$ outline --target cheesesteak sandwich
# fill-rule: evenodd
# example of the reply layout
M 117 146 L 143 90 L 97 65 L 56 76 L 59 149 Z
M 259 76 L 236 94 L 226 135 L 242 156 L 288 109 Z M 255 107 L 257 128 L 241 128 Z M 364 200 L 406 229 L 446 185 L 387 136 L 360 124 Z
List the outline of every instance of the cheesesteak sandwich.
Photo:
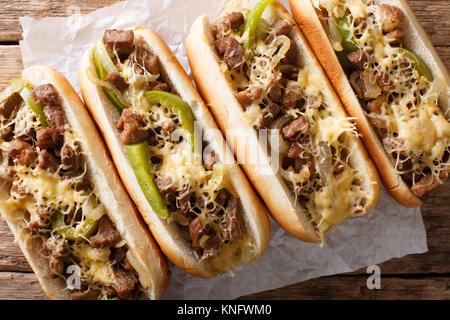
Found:
M 196 20 L 186 41 L 187 52 L 194 79 L 201 93 L 211 109 L 222 130 L 233 143 L 237 157 L 274 218 L 286 230 L 300 239 L 312 242 L 323 241 L 326 234 L 348 217 L 354 217 L 367 213 L 378 201 L 380 189 L 378 175 L 358 137 L 355 127 L 345 113 L 337 97 L 293 20 L 281 4 L 272 0 L 253 1 L 230 1 L 221 14 L 214 22 L 210 23 L 207 16 L 201 16 Z M 265 143 L 258 138 L 258 129 L 260 137 L 263 130 L 268 130 L 270 158 L 279 160 L 279 168 L 264 164 L 269 162 L 269 154 L 256 164 L 249 160 L 241 133 L 245 132 L 247 146 L 259 146 Z M 260 168 L 273 167 L 269 172 L 261 173 Z
M 107 30 L 92 48 L 86 52 L 80 64 L 79 73 L 82 92 L 86 103 L 102 132 L 124 184 L 163 251 L 178 267 L 194 275 L 208 278 L 231 270 L 241 262 L 250 262 L 262 255 L 268 243 L 270 231 L 268 218 L 264 208 L 234 160 L 212 118 L 188 76 L 162 39 L 152 31 L 141 27 L 137 27 L 127 30 Z
M 448 176 L 450 165 L 450 126 L 448 110 L 449 106 L 449 78 L 448 73 L 407 2 L 402 0 L 383 1 L 363 0 L 342 1 L 336 0 L 290 0 L 291 8 L 295 17 L 337 91 L 348 113 L 353 116 L 367 148 L 379 171 L 386 188 L 399 203 L 407 207 L 421 206 L 423 197 L 443 183 Z
M 53 299 L 156 299 L 161 297 L 168 284 L 170 276 L 165 259 L 134 208 L 120 181 L 94 124 L 79 97 L 64 77 L 49 67 L 37 66 L 23 70 L 21 79 L 11 80 L 8 87 L 0 94 L 0 210 L 47 295 Z

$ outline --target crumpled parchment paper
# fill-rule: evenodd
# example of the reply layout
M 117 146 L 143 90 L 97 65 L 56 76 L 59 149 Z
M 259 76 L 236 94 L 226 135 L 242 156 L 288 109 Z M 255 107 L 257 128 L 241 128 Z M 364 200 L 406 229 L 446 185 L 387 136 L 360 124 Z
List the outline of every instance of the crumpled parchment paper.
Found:
M 400 206 L 383 191 L 378 206 L 364 217 L 347 220 L 333 231 L 327 238 L 326 245 L 304 243 L 290 236 L 272 220 L 270 244 L 264 256 L 252 264 L 242 265 L 242 269 L 235 272 L 235 276 L 221 275 L 214 279 L 202 279 L 190 276 L 171 264 L 172 280 L 164 298 L 169 299 L 230 299 L 256 292 L 277 288 L 316 277 L 353 271 L 366 266 L 380 263 L 389 259 L 427 251 L 426 234 L 421 214 L 419 209 L 407 209 Z M 208 14 L 213 20 L 223 7 L 227 0 L 129 0 L 82 16 L 78 7 L 69 7 L 67 12 L 73 15 L 67 18 L 45 18 L 39 21 L 27 16 L 20 19 L 23 30 L 23 39 L 20 43 L 24 67 L 40 64 L 51 66 L 64 74 L 79 93 L 77 70 L 80 57 L 87 48 L 93 45 L 96 39 L 102 35 L 104 30 L 110 28 L 122 28 L 139 25 L 151 28 L 160 34 L 175 53 L 183 66 L 190 73 L 183 43 L 195 18 L 202 14 Z M 285 6 L 288 0 L 282 0 Z

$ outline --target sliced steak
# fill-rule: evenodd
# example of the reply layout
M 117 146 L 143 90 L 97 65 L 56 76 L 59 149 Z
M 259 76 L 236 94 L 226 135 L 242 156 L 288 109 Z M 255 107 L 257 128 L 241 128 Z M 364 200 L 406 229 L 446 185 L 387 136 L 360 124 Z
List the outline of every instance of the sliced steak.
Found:
M 45 170 L 50 170 L 48 171 L 55 172 L 58 168 L 58 163 L 54 157 L 51 153 L 44 149 L 39 152 L 38 161 L 38 168 Z
M 8 141 L 13 138 L 14 134 L 14 127 L 12 126 L 8 126 L 0 129 L 0 139 L 6 141 Z
M 184 191 L 179 192 L 178 197 L 178 203 L 180 210 L 180 211 L 183 216 L 190 217 L 192 216 L 191 208 L 191 204 L 190 199 L 191 195 L 188 190 L 184 190 Z
M 235 38 L 231 37 L 227 37 L 223 38 L 216 39 L 214 43 L 218 54 L 228 66 L 234 69 L 238 68 L 243 64 L 244 60 L 244 50 L 242 46 Z
M 133 52 L 130 57 L 132 61 L 137 63 L 144 68 L 153 75 L 160 74 L 160 65 L 159 58 L 144 47 L 142 46 L 138 46 Z
M 16 140 L 11 141 L 9 145 L 6 149 L 8 155 L 16 160 L 18 164 L 25 166 L 30 166 L 36 159 L 37 155 L 35 149 L 28 143 L 21 140 Z
M 131 144 L 136 143 L 145 139 L 149 137 L 149 130 L 144 128 L 146 124 L 144 118 L 135 112 L 131 109 L 125 109 L 122 113 L 119 121 L 117 127 L 121 133 L 121 139 L 124 144 Z
M 64 145 L 61 150 L 61 162 L 65 167 L 66 169 L 70 169 L 71 171 L 76 172 L 78 171 L 81 165 L 81 161 L 79 152 L 71 147 L 67 145 Z
M 63 137 L 54 129 L 50 127 L 39 127 L 36 132 L 36 146 L 37 146 L 42 149 L 59 149 L 61 146 L 63 142 Z
M 154 81 L 149 84 L 149 90 L 152 91 L 152 90 L 161 91 L 170 92 L 170 86 L 167 84 L 169 83 L 158 81 Z
M 239 198 L 235 197 L 231 197 L 231 198 L 228 202 L 225 212 L 225 219 L 223 223 L 223 227 L 226 232 L 229 239 L 233 240 L 241 238 L 244 236 L 244 229 L 241 220 L 239 209 Z
M 403 39 L 406 35 L 405 32 L 400 29 L 396 29 L 386 34 L 385 38 L 389 44 L 394 45 L 401 44 L 401 43 Z
M 112 287 L 116 292 L 120 299 L 128 299 L 131 295 L 139 281 L 138 277 L 134 271 L 127 271 L 122 269 L 118 269 L 114 271 L 115 281 L 112 285 Z
M 423 177 L 411 187 L 411 190 L 416 196 L 421 197 L 425 196 L 425 194 L 433 190 L 440 185 L 441 185 L 441 183 L 437 178 L 430 174 L 427 175 Z
M 348 54 L 347 57 L 348 61 L 357 69 L 361 71 L 362 70 L 363 70 L 368 60 L 368 56 L 366 52 L 364 50 L 360 49 L 360 50 L 355 51 Z
M 50 105 L 54 105 L 58 104 L 58 93 L 52 84 L 45 84 L 33 88 L 32 93 L 35 105 L 36 104 Z
M 224 211 L 224 207 L 225 209 L 227 205 L 229 200 L 232 196 L 230 192 L 227 189 L 223 188 L 221 189 L 220 189 L 216 197 L 215 202 L 220 206 L 217 206 L 212 214 L 214 216 L 223 215 Z
M 288 139 L 293 137 L 298 133 L 306 133 L 309 129 L 309 124 L 306 116 L 302 116 L 297 119 L 292 121 L 291 123 L 287 125 L 282 128 L 282 133 L 283 137 Z
M 129 56 L 131 52 L 133 45 L 134 39 L 134 35 L 133 31 L 129 30 L 106 30 L 103 37 L 103 41 L 111 50 L 115 50 L 121 59 L 123 59 Z
M 45 105 L 43 109 L 47 122 L 51 128 L 54 128 L 57 132 L 61 134 L 64 133 L 65 129 L 65 119 L 64 112 L 60 106 L 56 104 L 54 105 Z
M 386 4 L 382 4 L 377 8 L 376 15 L 377 17 L 383 32 L 388 32 L 392 31 L 398 27 L 404 19 L 405 15 L 401 9 L 395 6 L 390 5 Z
M 283 91 L 282 74 L 280 73 L 275 73 L 270 76 L 269 84 L 267 89 L 268 91 L 268 95 L 272 102 L 278 103 L 282 103 L 281 102 Z
M 219 30 L 223 33 L 227 32 L 231 30 L 239 30 L 239 29 L 244 23 L 244 17 L 242 13 L 240 12 L 233 12 L 221 18 L 218 21 L 218 30 Z
M 15 92 L 10 96 L 0 103 L 0 113 L 5 119 L 9 119 L 11 116 L 18 108 L 21 104 L 22 103 L 22 99 L 19 93 Z
M 276 20 L 272 29 L 272 31 L 269 35 L 266 40 L 267 43 L 271 43 L 275 38 L 277 36 L 283 35 L 288 36 L 292 27 L 291 23 L 285 19 L 279 18 L 281 19 Z
M 301 144 L 297 142 L 293 142 L 290 146 L 287 152 L 287 154 L 288 158 L 292 158 L 293 159 L 297 158 L 301 158 L 303 154 L 304 150 L 304 148 Z
M 214 151 L 210 151 L 212 152 L 203 155 L 203 165 L 205 169 L 205 170 L 209 171 L 213 169 L 214 164 L 218 162 L 219 161 L 218 157 Z
M 112 223 L 108 217 L 105 215 L 98 221 L 98 229 L 95 235 L 91 236 L 90 239 L 91 247 L 98 248 L 106 246 L 110 246 L 115 244 L 121 240 L 121 236 Z
M 276 117 L 279 113 L 281 109 L 281 107 L 277 104 L 270 101 L 269 101 L 267 106 L 262 110 L 262 118 L 259 124 L 259 129 L 269 128 L 271 124 L 272 124 Z
M 263 90 L 261 86 L 253 86 L 246 89 L 237 93 L 236 94 L 235 96 L 238 101 L 242 106 L 247 107 L 252 104 L 252 102 L 261 98 Z
M 126 90 L 129 86 L 129 85 L 122 77 L 119 73 L 111 73 L 107 75 L 104 80 L 110 83 L 116 88 L 120 91 L 122 91 Z
M 44 249 L 50 253 L 49 264 L 49 268 L 53 275 L 62 275 L 64 271 L 64 257 L 66 248 L 66 244 L 67 244 L 65 240 L 61 238 L 52 238 L 47 239 L 44 243 Z

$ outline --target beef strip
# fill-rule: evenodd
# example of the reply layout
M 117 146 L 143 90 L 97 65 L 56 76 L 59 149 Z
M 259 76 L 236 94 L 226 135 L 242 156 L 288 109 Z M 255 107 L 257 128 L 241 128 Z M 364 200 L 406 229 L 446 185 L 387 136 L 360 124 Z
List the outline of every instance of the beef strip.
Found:
M 347 56 L 348 61 L 358 70 L 363 70 L 368 60 L 368 56 L 366 52 L 362 49 L 359 49 L 359 50 L 349 53 Z
M 35 149 L 28 143 L 21 140 L 16 139 L 12 140 L 6 150 L 7 154 L 11 157 L 16 159 L 17 163 L 24 166 L 30 166 L 35 160 L 37 156 Z
M 37 146 L 42 149 L 46 149 L 48 148 L 55 149 L 59 149 L 61 146 L 63 142 L 63 137 L 54 129 L 50 127 L 39 127 L 36 132 L 36 146 Z
M 416 196 L 421 197 L 425 196 L 426 193 L 433 190 L 440 185 L 441 185 L 441 183 L 437 178 L 430 174 L 428 174 L 423 177 L 411 187 L 411 190 Z
M 0 129 L 0 139 L 6 141 L 8 141 L 12 139 L 14 135 L 14 127 L 12 126 L 8 126 Z
M 224 209 L 227 205 L 229 200 L 232 196 L 230 192 L 227 189 L 223 188 L 219 190 L 217 195 L 215 201 L 219 206 L 217 206 L 211 214 L 211 215 L 216 216 L 223 215 L 224 213 Z
M 401 44 L 402 41 L 406 34 L 405 33 L 405 32 L 400 29 L 396 29 L 386 34 L 385 38 L 389 44 L 394 45 Z
M 390 79 L 389 74 L 378 70 L 375 77 L 376 81 L 376 83 L 381 89 L 384 93 L 388 93 L 392 92 L 395 88 L 395 83 Z
M 160 73 L 160 65 L 159 58 L 155 55 L 151 53 L 148 49 L 142 46 L 138 46 L 132 53 L 130 57 L 132 61 L 137 63 L 144 68 L 153 75 L 161 74 Z
M 62 275 L 64 271 L 64 257 L 66 248 L 66 244 L 67 244 L 65 240 L 61 238 L 52 238 L 47 239 L 44 243 L 44 249 L 48 251 L 50 254 L 49 262 L 49 266 L 50 270 L 54 276 L 58 275 Z
M 405 16 L 401 9 L 397 7 L 386 4 L 382 4 L 377 8 L 376 15 L 377 17 L 383 32 L 388 32 L 392 31 L 397 28 L 401 23 L 404 20 Z
M 244 17 L 242 13 L 240 12 L 233 12 L 219 19 L 217 24 L 218 28 L 222 33 L 227 32 L 230 30 L 239 30 L 239 29 L 244 23 Z
M 116 88 L 120 91 L 122 91 L 126 90 L 129 86 L 129 85 L 122 77 L 119 73 L 116 73 L 114 72 L 107 75 L 104 80 L 110 83 Z
M 190 210 L 192 209 L 190 199 L 191 195 L 187 189 L 180 192 L 179 191 L 178 198 L 178 203 L 180 210 L 181 214 L 186 217 L 191 217 L 193 216 L 193 212 Z
M 112 285 L 112 287 L 116 292 L 120 299 L 129 299 L 131 295 L 139 281 L 138 277 L 134 271 L 129 271 L 121 269 L 116 269 L 118 270 L 114 270 L 115 281 Z
M 207 258 L 212 257 L 217 255 L 219 247 L 220 247 L 220 240 L 218 236 L 216 235 L 211 235 L 205 242 L 203 254 L 203 258 Z
M 61 150 L 61 163 L 67 168 L 65 169 L 69 169 L 73 172 L 78 172 L 79 168 L 80 168 L 81 164 L 80 154 L 75 150 L 71 147 L 67 145 L 64 145 Z
M 48 171 L 55 172 L 58 168 L 58 163 L 52 154 L 45 149 L 39 152 L 38 161 L 38 168 L 45 170 L 50 170 Z
M 283 35 L 288 36 L 291 29 L 292 25 L 290 22 L 285 19 L 279 18 L 274 24 L 272 31 L 266 39 L 266 42 L 270 44 L 275 38 L 277 36 Z
M 238 101 L 242 106 L 247 107 L 254 101 L 259 99 L 262 95 L 263 90 L 261 86 L 253 86 L 242 91 L 238 92 L 235 96 Z
M 262 110 L 262 114 L 263 116 L 259 124 L 259 129 L 268 128 L 269 128 L 271 124 L 272 124 L 276 117 L 279 113 L 281 109 L 281 107 L 277 104 L 270 101 L 269 101 L 267 106 Z
M 294 137 L 297 133 L 306 133 L 309 129 L 309 124 L 306 116 L 302 116 L 295 120 L 294 120 L 290 123 L 282 128 L 282 134 L 284 138 L 290 138 Z
M 50 84 L 46 84 L 34 87 L 32 91 L 32 94 L 35 104 L 52 105 L 54 105 L 58 104 L 58 93 L 52 84 L 48 83 Z
M 296 41 L 290 40 L 290 46 L 288 50 L 285 54 L 285 57 L 280 61 L 284 64 L 295 64 L 297 60 L 297 46 L 295 42 Z
M 54 128 L 57 132 L 61 134 L 64 133 L 65 129 L 65 120 L 64 113 L 60 105 L 54 104 L 56 105 L 45 105 L 43 109 L 47 122 L 51 128 Z
M 303 154 L 304 150 L 304 147 L 298 142 L 293 142 L 290 146 L 287 152 L 287 157 L 290 158 L 301 158 Z
M 98 248 L 106 246 L 110 246 L 115 244 L 121 240 L 121 236 L 112 223 L 108 217 L 105 215 L 98 221 L 98 229 L 95 235 L 91 236 L 90 239 L 91 247 Z
M 103 42 L 108 46 L 110 50 L 115 50 L 120 58 L 123 59 L 129 56 L 131 52 L 133 45 L 134 39 L 134 35 L 133 31 L 129 30 L 105 30 L 103 38 Z
M 244 235 L 244 229 L 241 220 L 239 209 L 239 198 L 232 196 L 229 200 L 225 212 L 225 219 L 223 223 L 223 228 L 227 231 L 227 235 L 229 239 L 233 240 L 242 238 Z
M 205 169 L 205 170 L 209 171 L 213 169 L 214 164 L 218 162 L 218 157 L 214 151 L 210 151 L 212 152 L 203 155 L 203 165 Z
M 120 119 L 117 125 L 117 127 L 121 133 L 121 139 L 124 144 L 129 144 L 136 143 L 145 139 L 149 137 L 149 131 L 143 127 L 146 125 L 144 118 L 129 108 L 124 110 L 121 115 Z
M 208 225 L 204 226 L 202 221 L 200 217 L 196 217 L 190 222 L 189 227 L 189 231 L 190 237 L 192 241 L 192 246 L 195 248 L 199 248 L 199 243 L 202 236 L 207 235 L 211 237 L 216 235 L 216 233 L 213 228 Z
M 278 103 L 282 103 L 281 102 L 283 91 L 282 74 L 280 73 L 275 73 L 270 76 L 269 84 L 267 90 L 268 88 L 268 95 L 272 102 Z
M 223 38 L 216 39 L 214 43 L 218 54 L 228 66 L 234 69 L 238 68 L 243 64 L 244 60 L 244 50 L 241 44 L 237 40 L 232 37 L 227 37 Z
M 163 91 L 170 92 L 170 86 L 165 82 L 158 81 L 154 81 L 149 84 L 149 91 L 155 90 L 159 91 Z
M 119 264 L 121 268 L 127 271 L 132 271 L 136 270 L 134 268 L 129 261 L 126 256 L 127 248 L 123 246 L 124 247 L 117 248 L 113 248 L 112 255 L 113 259 L 115 260 L 117 264 Z
M 0 103 L 0 113 L 5 119 L 9 119 L 11 116 L 18 108 L 22 102 L 22 99 L 19 93 L 15 92 L 10 96 Z

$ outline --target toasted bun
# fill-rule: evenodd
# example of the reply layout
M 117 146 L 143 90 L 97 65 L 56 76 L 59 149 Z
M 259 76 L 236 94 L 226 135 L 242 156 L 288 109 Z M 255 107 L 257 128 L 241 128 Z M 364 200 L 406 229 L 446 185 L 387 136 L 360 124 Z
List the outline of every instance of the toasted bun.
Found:
M 127 156 L 125 147 L 120 138 L 120 133 L 116 127 L 120 114 L 103 93 L 102 89 L 93 84 L 87 77 L 85 68 L 94 68 L 91 49 L 85 53 L 80 63 L 79 74 L 81 87 L 84 99 L 100 130 L 108 146 L 120 175 L 128 191 L 163 251 L 172 262 L 185 271 L 193 275 L 210 279 L 218 274 L 218 270 L 213 270 L 201 262 L 197 254 L 180 233 L 175 223 L 167 223 L 156 215 L 141 190 Z M 254 239 L 256 246 L 254 254 L 250 260 L 254 260 L 261 256 L 267 247 L 270 235 L 270 227 L 268 217 L 262 204 L 234 160 L 222 136 L 212 134 L 206 137 L 223 162 L 230 164 L 229 177 L 234 188 L 239 195 L 243 209 L 243 217 L 247 230 Z M 131 29 L 143 38 L 153 53 L 157 55 L 164 70 L 181 98 L 190 105 L 195 116 L 205 131 L 213 130 L 218 131 L 213 119 L 194 86 L 174 55 L 163 40 L 153 31 L 140 27 L 135 27 Z
M 75 135 L 79 137 L 87 166 L 90 179 L 96 187 L 96 193 L 101 202 L 105 207 L 109 218 L 115 225 L 122 238 L 127 242 L 129 252 L 134 257 L 133 265 L 138 273 L 141 283 L 150 283 L 145 290 L 148 297 L 155 300 L 162 296 L 168 285 L 170 278 L 170 274 L 167 263 L 160 250 L 140 218 L 125 190 L 108 155 L 104 144 L 83 103 L 69 83 L 62 75 L 53 69 L 43 66 L 36 66 L 23 70 L 22 77 L 25 81 L 35 86 L 49 83 L 53 85 L 59 94 L 61 104 L 67 120 Z M 41 255 L 42 250 L 42 241 L 38 238 L 33 238 L 20 226 L 24 216 L 24 212 L 8 212 L 9 208 L 1 206 L 1 210 L 7 220 L 9 226 L 42 286 L 46 294 L 52 299 L 70 299 L 70 290 L 65 290 L 66 282 L 59 278 L 53 278 L 48 266 L 48 259 Z M 8 190 L 1 189 L 0 194 L 0 199 L 4 200 L 10 196 Z
M 422 201 L 413 194 L 408 186 L 397 173 L 382 144 L 367 119 L 355 93 L 348 80 L 330 43 L 310 0 L 290 0 L 290 6 L 294 17 L 305 35 L 342 101 L 348 113 L 355 118 L 355 122 L 365 144 L 381 176 L 384 185 L 393 198 L 406 207 L 416 207 L 422 205 Z M 419 55 L 428 65 L 432 71 L 434 77 L 443 78 L 449 87 L 449 76 L 445 67 L 406 0 L 391 0 L 382 2 L 393 5 L 402 9 L 406 16 L 402 26 L 406 34 L 404 41 L 404 46 Z M 448 90 L 444 90 L 439 99 L 439 103 L 444 112 L 448 111 L 450 102 L 447 95 Z
M 234 141 L 235 152 L 250 180 L 264 201 L 274 219 L 286 230 L 292 235 L 304 241 L 311 242 L 319 242 L 319 237 L 308 220 L 305 209 L 298 205 L 294 205 L 294 199 L 280 175 L 271 168 L 268 157 L 264 159 L 258 159 L 261 163 L 255 165 L 249 160 L 248 155 L 240 146 L 239 132 L 245 132 L 248 145 L 260 147 L 256 131 L 242 123 L 239 119 L 243 112 L 242 107 L 235 97 L 235 91 L 227 79 L 220 71 L 220 62 L 214 47 L 210 24 L 207 16 L 201 16 L 193 24 L 189 35 L 186 41 L 186 48 L 193 76 L 200 92 L 208 104 L 223 132 L 227 132 L 227 141 Z M 363 182 L 367 197 L 369 210 L 375 206 L 378 201 L 380 192 L 379 177 L 361 142 L 355 137 L 351 142 L 357 145 L 352 156 L 352 163 L 363 171 L 366 178 Z M 337 97 L 312 52 L 297 27 L 294 26 L 294 40 L 297 46 L 300 65 L 310 65 L 314 73 L 323 80 L 324 86 L 322 92 L 327 101 L 338 106 L 341 111 L 345 113 Z M 270 23 L 280 16 L 294 23 L 287 11 L 280 3 L 276 3 L 265 10 L 263 17 Z M 230 1 L 221 15 L 237 11 L 243 12 L 248 11 L 256 4 L 256 0 Z M 260 174 L 261 167 L 267 169 L 271 173 Z

